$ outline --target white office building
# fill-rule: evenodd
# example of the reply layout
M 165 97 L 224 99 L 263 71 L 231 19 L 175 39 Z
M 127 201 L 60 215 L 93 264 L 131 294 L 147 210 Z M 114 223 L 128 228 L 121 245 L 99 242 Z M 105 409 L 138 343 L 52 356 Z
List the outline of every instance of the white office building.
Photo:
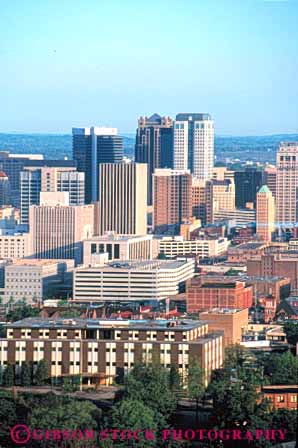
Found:
M 115 301 L 152 301 L 161 300 L 177 294 L 184 289 L 186 281 L 194 276 L 195 265 L 192 259 L 184 260 L 167 261 L 163 260 L 115 262 L 103 266 L 95 267 L 81 267 L 76 269 L 74 274 L 73 293 L 73 298 L 75 302 Z

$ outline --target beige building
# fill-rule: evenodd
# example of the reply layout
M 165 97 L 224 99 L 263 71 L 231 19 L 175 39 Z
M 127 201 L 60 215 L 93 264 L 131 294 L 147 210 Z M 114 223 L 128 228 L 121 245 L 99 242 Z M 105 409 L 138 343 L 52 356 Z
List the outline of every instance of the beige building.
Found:
M 179 234 L 180 229 L 180 225 L 185 219 L 189 220 L 192 215 L 192 176 L 188 170 L 156 169 L 153 176 L 153 225 L 155 233 L 164 234 Z
M 206 215 L 207 223 L 213 223 L 215 219 L 214 214 L 222 210 L 229 211 L 235 211 L 235 185 L 233 181 L 229 179 L 225 180 L 214 180 L 206 182 Z
M 30 236 L 27 232 L 23 234 L 7 235 L 0 235 L 0 259 L 16 259 L 23 258 L 29 256 L 32 252 L 31 253 L 32 248 L 31 247 Z
M 4 303 L 12 300 L 16 302 L 25 298 L 27 303 L 39 302 L 43 300 L 46 296 L 50 295 L 51 297 L 61 293 L 65 295 L 66 292 L 70 293 L 72 284 L 72 272 L 74 268 L 74 260 L 51 260 L 29 259 L 20 259 L 11 264 L 5 266 Z
M 276 207 L 277 223 L 280 228 L 285 229 L 291 229 L 297 224 L 297 214 L 298 206 L 297 208 L 298 194 L 298 142 L 294 143 L 281 143 L 280 147 L 277 153 L 277 175 L 276 180 L 277 184 L 276 189 Z
M 229 241 L 225 238 L 201 238 L 193 240 L 186 240 L 181 237 L 165 237 L 158 240 L 159 252 L 165 255 L 170 258 L 174 258 L 177 256 L 181 256 L 191 254 L 198 256 L 199 258 L 203 258 L 216 257 L 224 254 L 227 250 L 229 245 Z
M 201 220 L 202 224 L 206 224 L 206 181 L 200 180 L 196 178 L 192 178 L 192 216 Z
M 257 194 L 256 220 L 256 232 L 259 237 L 263 240 L 268 242 L 272 242 L 272 235 L 275 230 L 275 201 L 272 193 L 266 185 L 263 185 Z
M 80 206 L 50 205 L 46 205 L 31 206 L 29 214 L 29 223 L 32 249 L 32 253 L 36 258 L 49 259 L 75 259 L 76 263 L 82 262 L 82 241 L 93 236 L 94 232 L 94 207 L 92 204 Z
M 145 235 L 147 232 L 147 165 L 139 163 L 123 162 L 121 163 L 107 163 L 99 164 L 99 202 L 96 208 L 96 216 L 95 220 L 96 226 L 95 230 L 97 235 L 103 235 L 105 232 L 110 231 L 120 234 L 136 235 Z
M 248 325 L 248 308 L 242 309 L 225 309 L 215 308 L 206 312 L 200 313 L 200 320 L 208 322 L 208 328 L 212 331 L 224 330 L 224 346 L 239 344 L 242 342 L 242 335 L 244 331 Z
M 112 232 L 108 232 L 102 236 L 96 236 L 84 241 L 83 244 L 83 265 L 94 265 L 101 262 L 100 255 L 107 252 L 109 261 L 141 260 L 152 259 L 152 235 L 119 235 Z
M 230 170 L 226 167 L 214 167 L 213 170 L 213 179 L 218 180 L 226 180 L 228 179 L 234 182 L 234 171 Z

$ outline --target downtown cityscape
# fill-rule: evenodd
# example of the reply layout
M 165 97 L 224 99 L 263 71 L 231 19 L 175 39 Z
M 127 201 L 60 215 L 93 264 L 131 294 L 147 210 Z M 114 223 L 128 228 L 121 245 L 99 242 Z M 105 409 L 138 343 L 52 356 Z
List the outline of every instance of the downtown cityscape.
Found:
M 167 1 L 152 4 L 158 13 L 154 18 L 148 4 L 140 7 L 133 1 L 91 2 L 91 9 L 61 1 L 60 14 L 48 1 L 39 6 L 28 0 L 28 12 L 25 18 L 10 5 L 4 5 L 2 21 L 6 31 L 0 33 L 5 44 L 0 51 L 4 75 L 0 74 L 1 100 L 0 125 L 0 448 L 27 447 L 153 447 L 295 448 L 297 435 L 298 359 L 298 159 L 297 48 L 279 23 L 295 23 L 298 9 L 286 1 L 260 1 L 259 6 L 235 5 L 226 0 L 212 12 L 203 2 L 191 0 L 185 9 L 174 0 L 172 12 Z M 14 28 L 17 34 L 15 40 L 8 40 Z

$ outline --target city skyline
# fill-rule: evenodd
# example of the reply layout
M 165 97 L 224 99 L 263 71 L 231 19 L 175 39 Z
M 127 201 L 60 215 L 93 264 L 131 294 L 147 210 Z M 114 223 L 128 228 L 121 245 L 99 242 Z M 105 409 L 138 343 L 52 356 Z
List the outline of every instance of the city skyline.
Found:
M 89 1 L 87 7 L 80 0 L 74 9 L 70 1 L 66 0 L 56 8 L 51 4 L 27 1 L 26 6 L 13 1 L 3 4 L 0 22 L 0 51 L 2 69 L 0 73 L 1 103 L 6 105 L 4 113 L 0 114 L 1 132 L 69 132 L 71 127 L 93 123 L 105 126 L 117 126 L 122 134 L 135 132 L 138 116 L 156 113 L 174 117 L 177 112 L 209 112 L 215 120 L 217 135 L 262 135 L 297 132 L 297 28 L 298 4 L 294 2 L 276 2 L 254 1 L 247 4 L 231 2 L 217 3 L 211 14 L 207 3 L 191 1 L 186 9 L 176 2 L 158 4 L 158 14 L 155 2 L 141 6 L 133 0 L 122 3 Z M 80 33 L 75 32 L 80 24 Z

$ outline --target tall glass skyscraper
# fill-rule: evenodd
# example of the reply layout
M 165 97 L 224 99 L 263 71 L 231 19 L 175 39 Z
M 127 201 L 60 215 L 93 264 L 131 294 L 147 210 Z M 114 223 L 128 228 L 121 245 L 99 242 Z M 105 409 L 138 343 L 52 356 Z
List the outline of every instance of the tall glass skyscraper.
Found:
M 73 159 L 77 161 L 77 170 L 85 173 L 85 203 L 90 203 L 98 200 L 98 187 L 99 183 L 98 176 L 99 171 L 98 167 L 100 163 L 118 163 L 122 161 L 123 157 L 123 144 L 122 137 L 119 136 L 116 128 L 93 127 L 89 128 L 72 128 L 73 142 Z

